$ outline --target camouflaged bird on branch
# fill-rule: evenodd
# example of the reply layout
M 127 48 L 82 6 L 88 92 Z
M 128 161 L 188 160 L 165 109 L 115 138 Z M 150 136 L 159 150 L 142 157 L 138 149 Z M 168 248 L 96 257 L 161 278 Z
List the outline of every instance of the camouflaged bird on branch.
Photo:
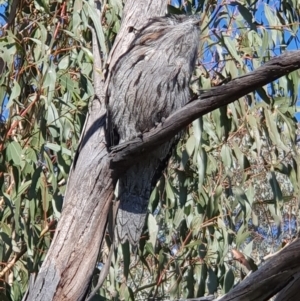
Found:
M 186 104 L 190 99 L 189 82 L 196 63 L 199 40 L 199 20 L 191 16 L 168 16 L 150 19 L 142 29 L 136 31 L 136 35 L 127 52 L 120 57 L 113 68 L 109 80 L 107 93 L 108 127 L 110 145 L 114 145 L 128 141 L 136 137 L 142 137 L 143 133 L 148 131 L 165 118 Z M 146 218 L 148 202 L 152 189 L 160 177 L 171 149 L 174 144 L 174 138 L 172 140 L 158 147 L 139 162 L 128 168 L 119 179 L 118 197 L 120 204 L 117 216 L 117 233 L 119 241 L 123 244 L 127 239 L 133 246 L 138 244 Z

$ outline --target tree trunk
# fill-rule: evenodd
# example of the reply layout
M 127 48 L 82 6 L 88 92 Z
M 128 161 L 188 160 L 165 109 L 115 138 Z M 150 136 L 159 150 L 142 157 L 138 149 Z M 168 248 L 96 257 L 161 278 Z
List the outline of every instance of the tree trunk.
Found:
M 83 300 L 87 292 L 93 273 L 99 251 L 105 232 L 108 214 L 113 196 L 114 190 L 114 183 L 105 141 L 105 85 L 98 73 L 94 71 L 94 84 L 96 96 L 90 107 L 88 117 L 76 157 L 73 164 L 73 168 L 69 176 L 62 214 L 50 248 L 33 286 L 31 286 L 27 296 L 24 300 L 46 301 L 50 300 L 65 301 Z M 138 28 L 151 16 L 165 15 L 167 1 L 142 1 L 128 0 L 125 5 L 121 28 L 110 55 L 108 70 L 111 70 L 118 57 L 124 53 L 135 35 L 131 31 L 132 27 Z M 95 62 L 95 69 L 101 69 L 100 55 L 94 52 Z

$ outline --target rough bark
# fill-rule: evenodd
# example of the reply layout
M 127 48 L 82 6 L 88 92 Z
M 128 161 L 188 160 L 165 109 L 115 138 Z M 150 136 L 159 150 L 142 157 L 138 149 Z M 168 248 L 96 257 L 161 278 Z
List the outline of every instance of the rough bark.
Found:
M 292 281 L 287 284 L 276 296 L 274 300 L 275 301 L 291 301 L 298 300 L 299 298 L 299 290 L 300 276 L 300 272 L 296 272 L 298 273 L 292 275 Z

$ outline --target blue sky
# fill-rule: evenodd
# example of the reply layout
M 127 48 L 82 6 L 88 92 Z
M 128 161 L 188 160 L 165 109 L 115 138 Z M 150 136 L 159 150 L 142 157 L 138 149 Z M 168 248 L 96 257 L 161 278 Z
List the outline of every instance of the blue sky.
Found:
M 275 27 L 279 24 L 274 16 L 272 11 L 277 10 L 281 4 L 281 1 L 271 0 L 260 0 L 255 3 L 255 12 L 253 18 L 251 14 L 244 12 L 243 17 L 248 17 L 249 24 L 255 22 L 262 27 L 258 26 L 255 28 L 259 33 L 259 30 L 265 30 L 265 27 L 269 32 L 269 34 L 276 34 L 276 30 L 269 29 Z M 300 49 L 300 33 L 299 29 L 296 31 L 291 31 L 289 27 L 286 27 L 284 31 L 284 41 L 277 40 L 276 44 L 277 46 L 272 49 L 272 55 L 276 56 L 287 50 L 291 51 L 292 50 Z M 236 1 L 227 0 L 224 6 L 224 2 L 219 0 L 218 3 L 221 9 L 219 13 L 223 10 L 228 10 L 234 17 L 242 13 L 240 3 Z M 228 24 L 226 19 L 222 19 L 218 24 L 217 30 L 221 32 L 223 30 L 227 31 Z M 170 4 L 178 8 L 184 4 L 185 0 L 172 0 Z M 206 52 L 205 55 L 204 61 L 213 62 L 213 60 L 211 52 Z M 298 98 L 297 107 L 300 111 L 300 87 L 298 93 Z M 192 4 L 195 9 L 198 6 L 199 2 L 198 0 L 193 0 Z M 298 112 L 295 115 L 298 121 L 300 120 L 300 112 Z M 237 27 L 232 30 L 238 33 L 239 29 Z M 293 25 L 296 29 L 299 28 L 298 24 Z M 268 18 L 268 9 L 271 13 L 269 15 L 269 21 Z M 235 24 L 233 21 L 232 28 Z M 252 10 L 254 7 L 252 5 Z M 286 46 L 282 46 L 285 44 Z

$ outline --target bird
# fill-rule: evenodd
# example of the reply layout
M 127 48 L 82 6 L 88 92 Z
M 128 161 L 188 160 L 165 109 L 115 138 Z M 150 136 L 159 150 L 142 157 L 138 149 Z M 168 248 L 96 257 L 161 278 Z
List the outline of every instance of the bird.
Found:
M 190 99 L 189 82 L 197 60 L 200 37 L 199 17 L 182 15 L 168 15 L 161 17 L 154 17 L 150 19 L 139 29 L 135 30 L 135 36 L 128 49 L 117 61 L 111 71 L 107 91 L 107 126 L 109 145 L 115 145 L 129 141 L 142 135 L 161 122 L 171 114 L 185 105 Z M 161 176 L 170 152 L 174 146 L 174 139 L 161 145 L 145 156 L 138 162 L 126 169 L 118 179 L 118 198 L 120 202 L 116 218 L 116 231 L 119 242 L 124 243 L 128 241 L 133 246 L 137 246 L 144 227 L 150 195 L 153 188 Z

